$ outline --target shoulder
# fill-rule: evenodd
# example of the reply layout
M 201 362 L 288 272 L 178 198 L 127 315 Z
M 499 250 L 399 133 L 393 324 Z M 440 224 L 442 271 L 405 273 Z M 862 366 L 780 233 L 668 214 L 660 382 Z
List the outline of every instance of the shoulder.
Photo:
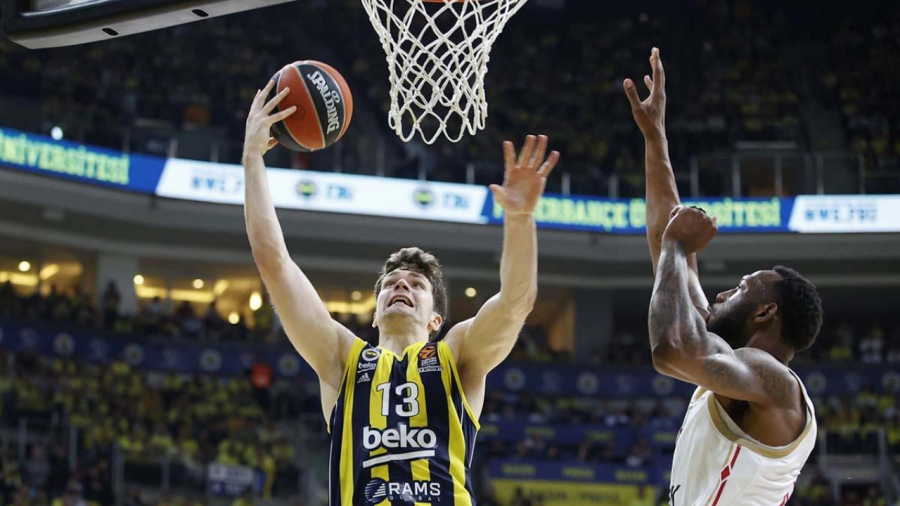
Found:
M 749 347 L 735 350 L 734 355 L 748 370 L 766 396 L 766 404 L 772 407 L 782 407 L 795 408 L 802 395 L 801 387 L 789 368 L 766 351 Z
M 461 322 L 451 327 L 444 338 L 440 341 L 449 351 L 455 360 L 459 358 L 461 351 L 462 342 L 471 325 L 472 319 L 469 319 Z

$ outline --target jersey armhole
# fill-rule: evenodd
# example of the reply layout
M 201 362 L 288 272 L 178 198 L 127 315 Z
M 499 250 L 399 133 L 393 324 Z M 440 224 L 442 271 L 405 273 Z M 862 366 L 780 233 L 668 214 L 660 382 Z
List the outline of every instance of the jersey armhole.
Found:
M 351 347 L 346 358 L 341 378 L 341 386 L 335 404 L 332 408 L 330 415 L 326 420 L 326 428 L 328 433 L 331 434 L 331 422 L 338 404 L 343 398 L 344 391 L 348 386 L 348 378 L 350 371 L 356 369 L 360 353 L 368 345 L 365 341 L 354 335 L 354 342 Z
M 444 350 L 445 354 L 448 358 L 447 360 L 450 366 L 454 380 L 460 392 L 462 403 L 467 414 L 474 424 L 477 432 L 480 428 L 480 424 L 478 418 L 474 416 L 474 414 L 467 400 L 455 362 L 455 357 L 447 344 L 439 340 L 437 344 L 439 348 Z

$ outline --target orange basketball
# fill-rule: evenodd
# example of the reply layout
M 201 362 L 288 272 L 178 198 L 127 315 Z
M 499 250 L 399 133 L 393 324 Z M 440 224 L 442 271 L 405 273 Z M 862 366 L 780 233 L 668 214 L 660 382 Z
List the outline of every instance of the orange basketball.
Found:
M 329 65 L 313 60 L 293 62 L 282 69 L 272 78 L 277 82 L 272 95 L 279 93 L 285 88 L 290 88 L 290 92 L 279 104 L 278 110 L 283 110 L 293 106 L 297 106 L 297 111 L 286 119 L 272 126 L 271 134 L 282 145 L 292 150 L 306 152 L 321 150 L 330 146 L 339 140 L 345 133 L 350 123 L 353 111 L 353 101 L 349 87 L 341 74 Z

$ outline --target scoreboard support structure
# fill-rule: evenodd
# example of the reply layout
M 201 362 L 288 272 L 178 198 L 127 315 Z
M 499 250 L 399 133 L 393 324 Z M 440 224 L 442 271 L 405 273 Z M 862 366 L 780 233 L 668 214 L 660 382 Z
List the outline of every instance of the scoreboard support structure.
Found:
M 290 2 L 295 0 L 2 0 L 3 6 L 0 28 L 7 38 L 29 49 L 38 49 L 68 46 L 100 41 L 149 31 L 239 12 Z

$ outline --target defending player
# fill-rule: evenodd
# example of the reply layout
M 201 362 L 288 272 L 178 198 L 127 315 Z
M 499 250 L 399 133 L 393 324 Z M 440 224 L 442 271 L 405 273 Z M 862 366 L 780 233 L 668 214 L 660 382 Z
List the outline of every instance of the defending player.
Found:
M 630 78 L 623 83 L 636 121 L 646 140 L 646 164 L 647 234 L 656 279 L 649 314 L 649 329 L 654 367 L 661 373 L 697 385 L 676 443 L 669 493 L 671 506 L 785 505 L 802 467 L 816 443 L 815 410 L 801 381 L 787 366 L 794 354 L 811 346 L 822 324 L 821 302 L 814 285 L 794 271 L 781 266 L 744 276 L 736 288 L 720 293 L 710 307 L 699 283 L 696 255 L 717 234 L 716 221 L 697 208 L 681 207 L 669 156 L 665 128 L 665 75 L 658 49 L 653 48 L 650 60 L 653 77 L 644 76 L 651 96 L 642 102 Z
M 537 264 L 536 228 L 532 213 L 544 189 L 546 179 L 560 158 L 555 151 L 544 161 L 548 138 L 528 136 L 517 161 L 512 143 L 504 142 L 505 178 L 502 186 L 492 185 L 491 190 L 505 212 L 500 292 L 487 301 L 474 318 L 455 325 L 441 342 L 428 342 L 442 327 L 447 298 L 439 264 L 433 256 L 416 248 L 405 248 L 389 256 L 374 287 L 377 301 L 374 323 L 380 333 L 379 347 L 370 346 L 332 319 L 307 278 L 289 256 L 269 192 L 262 155 L 276 143 L 269 135 L 270 126 L 293 112 L 293 108 L 270 115 L 288 90 L 266 103 L 272 82 L 255 97 L 248 119 L 243 159 L 246 181 L 246 223 L 253 256 L 293 346 L 316 372 L 320 380 L 322 409 L 331 433 L 330 504 L 336 506 L 439 504 L 443 506 L 470 506 L 475 504 L 469 468 L 485 392 L 485 376 L 509 354 L 536 298 Z

